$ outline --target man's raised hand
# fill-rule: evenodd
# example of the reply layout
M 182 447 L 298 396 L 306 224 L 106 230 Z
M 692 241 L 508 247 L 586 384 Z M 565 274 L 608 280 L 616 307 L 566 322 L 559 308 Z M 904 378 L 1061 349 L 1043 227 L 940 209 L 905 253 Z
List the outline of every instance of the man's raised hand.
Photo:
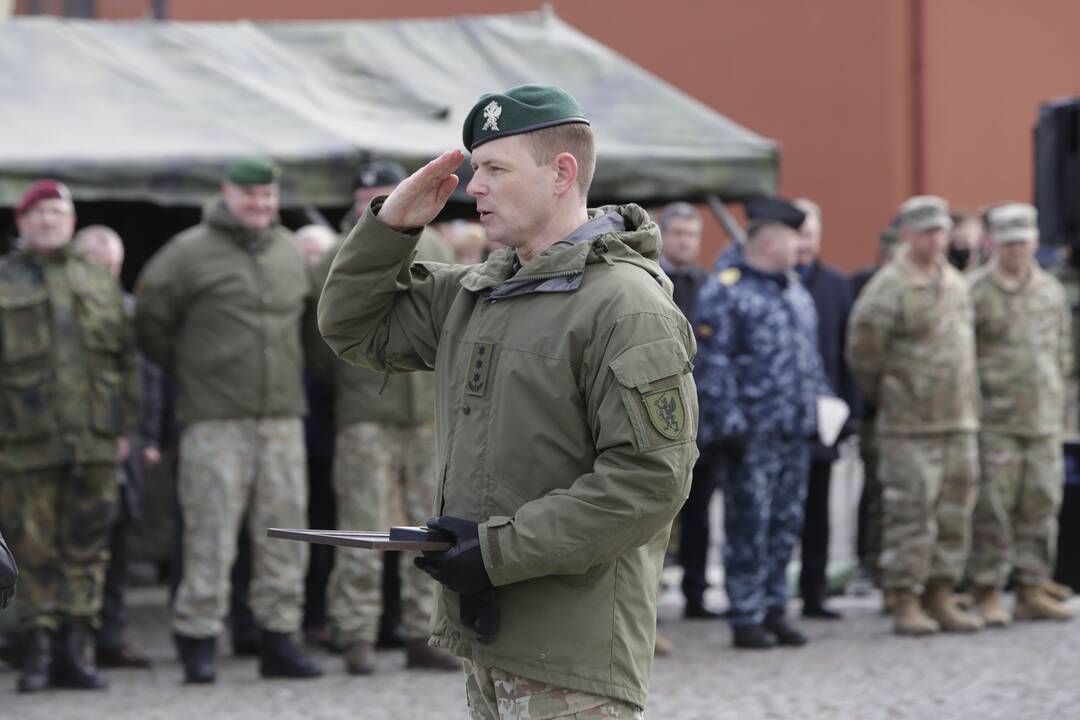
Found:
M 384 202 L 378 214 L 383 223 L 396 230 L 405 230 L 424 226 L 433 220 L 443 208 L 459 181 L 454 172 L 463 160 L 464 154 L 459 149 L 444 153 L 421 168 L 397 185 Z

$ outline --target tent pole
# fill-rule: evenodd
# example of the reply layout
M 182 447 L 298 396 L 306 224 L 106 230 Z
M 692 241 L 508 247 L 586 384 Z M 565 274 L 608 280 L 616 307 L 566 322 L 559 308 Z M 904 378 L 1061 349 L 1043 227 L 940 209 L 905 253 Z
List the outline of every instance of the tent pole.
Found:
M 722 201 L 715 194 L 711 194 L 706 197 L 709 206 L 712 212 L 725 231 L 734 243 L 741 245 L 745 242 L 745 233 L 739 224 L 731 214 Z

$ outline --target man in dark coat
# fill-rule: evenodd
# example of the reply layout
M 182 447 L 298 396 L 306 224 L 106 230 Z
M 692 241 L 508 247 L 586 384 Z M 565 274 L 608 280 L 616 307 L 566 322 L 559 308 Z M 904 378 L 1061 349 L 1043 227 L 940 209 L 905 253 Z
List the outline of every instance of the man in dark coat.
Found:
M 821 213 L 817 204 L 807 199 L 798 199 L 794 204 L 806 213 L 806 219 L 800 229 L 799 252 L 796 270 L 813 298 L 818 314 L 819 347 L 826 376 L 836 396 L 845 401 L 852 410 L 857 410 L 857 391 L 844 359 L 846 325 L 854 301 L 850 281 L 844 275 L 820 262 L 821 236 Z M 838 455 L 836 448 L 815 441 L 812 449 L 802 539 L 800 586 L 804 618 L 838 619 L 840 614 L 826 607 L 829 533 L 829 489 L 832 466 Z
M 699 458 L 695 466 L 691 490 L 679 516 L 679 557 L 683 570 L 682 590 L 686 600 L 684 615 L 692 619 L 718 619 L 722 615 L 707 608 L 703 599 L 707 588 L 706 566 L 710 529 L 708 510 L 715 486 L 715 479 L 706 462 Z M 673 297 L 679 308 L 688 319 L 693 316 L 699 291 L 707 276 L 706 271 L 695 264 L 700 247 L 704 221 L 697 209 L 685 202 L 675 202 L 666 206 L 658 216 L 663 242 L 661 265 L 673 284 Z

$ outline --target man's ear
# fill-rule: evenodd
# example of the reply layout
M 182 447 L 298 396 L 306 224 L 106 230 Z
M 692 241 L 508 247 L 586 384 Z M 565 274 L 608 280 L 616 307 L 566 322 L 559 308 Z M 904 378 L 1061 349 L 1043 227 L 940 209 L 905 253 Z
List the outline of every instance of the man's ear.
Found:
M 578 174 L 578 163 L 574 155 L 568 152 L 564 152 L 559 154 L 554 158 L 553 162 L 556 174 L 555 187 L 556 194 L 560 196 L 565 194 L 576 187 Z

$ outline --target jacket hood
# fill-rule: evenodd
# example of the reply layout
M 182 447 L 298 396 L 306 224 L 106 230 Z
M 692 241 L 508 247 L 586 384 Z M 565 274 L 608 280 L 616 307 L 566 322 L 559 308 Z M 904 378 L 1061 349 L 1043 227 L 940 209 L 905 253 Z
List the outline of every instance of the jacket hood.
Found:
M 518 266 L 515 249 L 505 248 L 493 253 L 487 261 L 464 276 L 461 281 L 463 287 L 474 292 L 497 287 L 511 280 L 516 284 L 534 283 L 550 278 L 581 276 L 586 265 L 601 262 L 623 262 L 639 266 L 654 277 L 670 291 L 671 284 L 659 265 L 661 242 L 660 230 L 644 209 L 634 204 L 605 206 L 588 210 L 589 221 L 565 239 L 555 243 L 523 266 Z M 590 226 L 595 227 L 595 232 L 589 233 Z M 611 222 L 602 222 L 607 215 Z

